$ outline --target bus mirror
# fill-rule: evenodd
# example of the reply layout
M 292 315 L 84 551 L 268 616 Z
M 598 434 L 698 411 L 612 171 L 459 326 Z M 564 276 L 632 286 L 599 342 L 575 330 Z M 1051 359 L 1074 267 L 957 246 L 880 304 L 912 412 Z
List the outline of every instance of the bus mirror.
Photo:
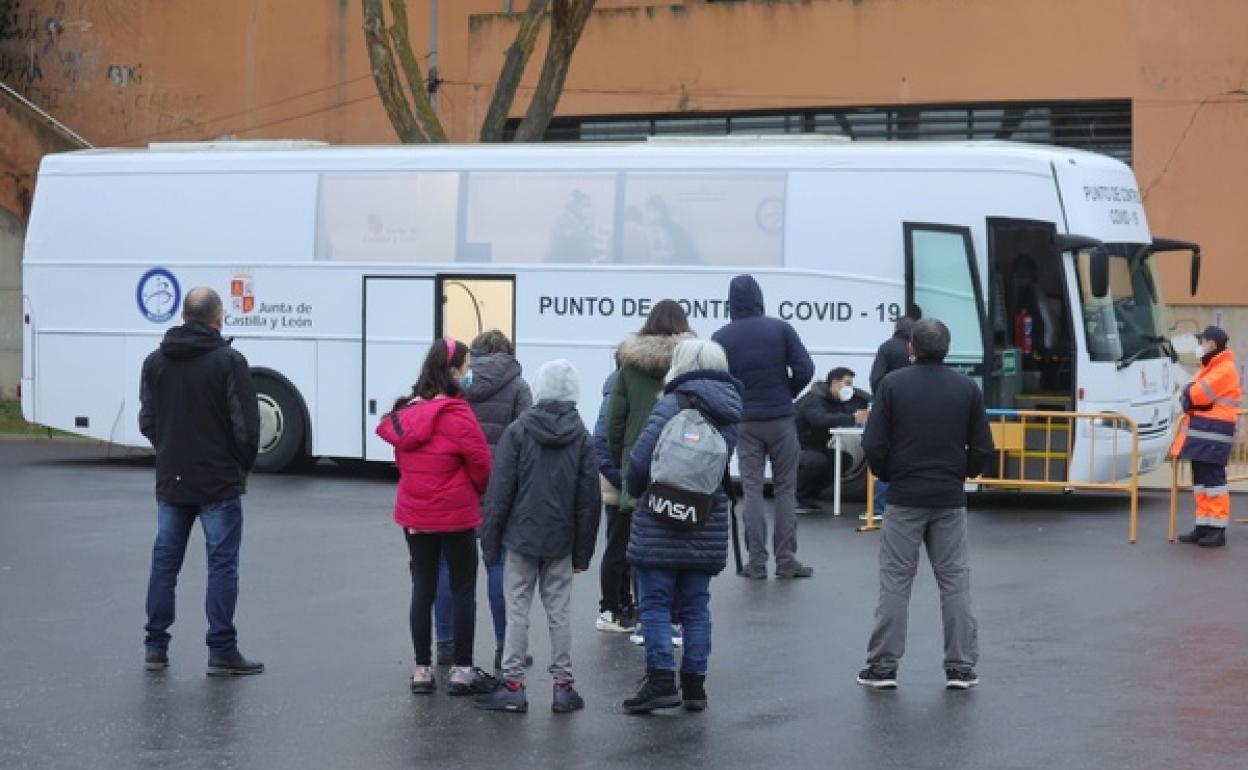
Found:
M 1098 299 L 1104 298 L 1109 293 L 1109 258 L 1107 252 L 1099 248 L 1092 251 L 1090 255 L 1089 272 L 1090 289 L 1093 296 Z
M 1190 276 L 1190 294 L 1194 297 L 1197 293 L 1199 285 L 1201 266 L 1201 253 L 1198 247 L 1192 253 Z

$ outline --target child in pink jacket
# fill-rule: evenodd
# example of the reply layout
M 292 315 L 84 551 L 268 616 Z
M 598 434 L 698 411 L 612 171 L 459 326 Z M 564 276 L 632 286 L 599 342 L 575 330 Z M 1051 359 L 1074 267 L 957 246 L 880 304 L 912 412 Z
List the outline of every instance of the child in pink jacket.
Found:
M 455 651 L 447 691 L 454 696 L 488 693 L 498 685 L 496 680 L 472 665 L 475 620 L 478 554 L 475 531 L 482 523 L 480 499 L 488 484 L 491 458 L 484 434 L 463 396 L 459 381 L 470 366 L 467 345 L 450 338 L 433 342 L 412 393 L 397 400 L 391 412 L 383 417 L 375 432 L 395 448 L 395 459 L 401 475 L 396 497 L 395 521 L 402 527 L 409 551 L 412 588 L 410 623 L 416 663 L 410 687 L 415 693 L 431 693 L 436 689 L 431 656 L 431 611 L 436 593 L 439 559 L 446 558 L 454 601 Z

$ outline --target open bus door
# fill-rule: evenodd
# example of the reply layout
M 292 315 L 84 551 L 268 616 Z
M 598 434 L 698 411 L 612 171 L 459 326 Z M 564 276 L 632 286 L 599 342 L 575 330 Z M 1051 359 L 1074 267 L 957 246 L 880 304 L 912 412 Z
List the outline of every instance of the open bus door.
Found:
M 970 227 L 942 224 L 904 223 L 907 307 L 917 307 L 924 318 L 939 319 L 948 326 L 952 338 L 946 364 L 975 379 L 983 388 L 988 374 L 985 364 L 987 319 Z

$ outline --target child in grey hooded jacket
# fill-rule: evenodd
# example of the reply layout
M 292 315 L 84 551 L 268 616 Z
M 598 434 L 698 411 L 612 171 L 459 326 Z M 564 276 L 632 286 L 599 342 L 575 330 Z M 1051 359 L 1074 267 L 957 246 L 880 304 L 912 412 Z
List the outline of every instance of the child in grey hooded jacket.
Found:
M 597 462 L 593 443 L 575 407 L 580 393 L 577 372 L 569 361 L 558 360 L 545 363 L 538 374 L 535 390 L 536 404 L 524 412 L 504 433 L 498 445 L 486 497 L 482 547 L 486 564 L 496 563 L 506 549 L 503 583 L 507 607 L 507 623 L 503 660 L 504 686 L 477 701 L 478 708 L 514 712 L 528 711 L 524 684 L 530 608 L 536 588 L 547 613 L 552 652 L 550 671 L 555 680 L 552 710 L 565 713 L 583 708 L 583 701 L 573 688 L 570 650 L 571 644 L 570 605 L 573 574 L 588 569 L 597 537 L 601 505 Z

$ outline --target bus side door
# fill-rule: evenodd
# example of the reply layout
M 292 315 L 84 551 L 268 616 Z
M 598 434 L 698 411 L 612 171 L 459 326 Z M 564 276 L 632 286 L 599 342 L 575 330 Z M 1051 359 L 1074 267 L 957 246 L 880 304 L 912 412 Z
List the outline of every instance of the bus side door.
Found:
M 973 378 L 983 387 L 986 374 L 985 359 L 987 322 L 970 227 L 927 223 L 905 223 L 903 227 L 905 243 L 907 307 L 918 307 L 923 318 L 937 318 L 947 325 L 951 334 L 951 344 L 946 363 Z
M 362 372 L 363 376 L 362 431 L 363 459 L 387 461 L 394 459 L 393 448 L 377 437 L 374 430 L 380 417 L 389 411 L 396 397 L 409 393 L 419 374 L 422 363 L 434 334 L 435 320 L 435 283 L 432 277 L 410 276 L 363 276 Z

